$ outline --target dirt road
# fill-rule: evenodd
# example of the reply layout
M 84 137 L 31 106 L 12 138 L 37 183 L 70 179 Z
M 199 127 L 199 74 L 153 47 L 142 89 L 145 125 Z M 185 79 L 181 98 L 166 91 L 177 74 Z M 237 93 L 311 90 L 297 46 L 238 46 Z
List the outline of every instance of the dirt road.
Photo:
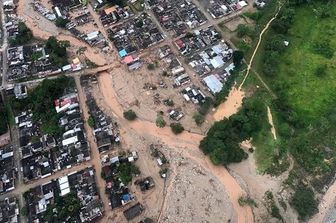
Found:
M 75 77 L 76 87 L 77 85 L 78 94 L 80 105 L 84 120 L 84 126 L 86 131 L 87 138 L 90 145 L 91 151 L 91 163 L 93 166 L 95 170 L 96 174 L 95 173 L 97 186 L 100 196 L 101 200 L 103 203 L 105 211 L 111 210 L 110 209 L 109 202 L 108 198 L 105 193 L 105 181 L 101 176 L 102 167 L 101 163 L 100 154 L 98 150 L 97 145 L 95 142 L 95 138 L 93 134 L 93 132 L 87 121 L 89 117 L 89 113 L 88 108 L 86 104 L 86 100 L 85 95 L 82 88 L 80 84 L 80 79 L 79 77 Z

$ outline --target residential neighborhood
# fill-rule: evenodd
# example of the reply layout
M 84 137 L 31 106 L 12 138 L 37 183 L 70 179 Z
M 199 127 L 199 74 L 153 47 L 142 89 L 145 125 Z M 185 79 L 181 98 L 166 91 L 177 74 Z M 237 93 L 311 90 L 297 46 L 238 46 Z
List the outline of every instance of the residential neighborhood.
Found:
M 323 1 L 294 0 L 290 1 L 270 0 L 2 0 L 0 4 L 1 83 L 0 90 L 0 223 L 89 222 L 109 223 L 242 222 L 316 222 L 327 223 L 336 221 L 335 198 L 334 110 L 334 78 L 331 77 L 336 46 L 333 34 L 336 9 L 332 0 Z

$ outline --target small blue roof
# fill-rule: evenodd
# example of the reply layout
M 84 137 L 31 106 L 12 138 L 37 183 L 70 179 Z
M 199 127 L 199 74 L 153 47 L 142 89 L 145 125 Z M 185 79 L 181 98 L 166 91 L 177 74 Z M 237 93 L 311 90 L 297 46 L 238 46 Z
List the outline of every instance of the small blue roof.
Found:
M 123 50 L 119 51 L 119 56 L 123 58 L 124 57 L 128 55 L 127 51 L 125 49 L 121 49 Z
M 122 200 L 126 202 L 130 200 L 130 195 L 129 194 L 125 194 L 123 195 L 122 196 Z

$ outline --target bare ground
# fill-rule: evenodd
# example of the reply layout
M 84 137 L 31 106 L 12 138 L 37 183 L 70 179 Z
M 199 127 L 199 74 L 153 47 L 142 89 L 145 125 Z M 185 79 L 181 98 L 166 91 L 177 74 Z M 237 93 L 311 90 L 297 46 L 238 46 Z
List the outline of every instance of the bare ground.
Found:
M 216 179 L 224 186 L 230 199 L 225 201 L 233 205 L 233 212 L 224 214 L 224 216 L 230 217 L 235 222 L 253 222 L 253 216 L 250 207 L 240 207 L 237 201 L 239 197 L 245 193 L 233 177 L 228 172 L 225 168 L 213 166 L 209 159 L 202 154 L 198 147 L 199 141 L 204 137 L 201 135 L 185 132 L 178 136 L 172 134 L 169 128 L 158 129 L 153 122 L 142 120 L 138 120 L 133 122 L 129 122 L 121 118 L 122 116 L 123 109 L 117 100 L 117 96 L 112 87 L 112 81 L 111 76 L 107 73 L 99 75 L 100 93 L 102 97 L 98 100 L 104 105 L 106 110 L 108 110 L 117 117 L 119 117 L 118 123 L 119 122 L 126 134 L 122 138 L 126 141 L 130 140 L 128 144 L 132 144 L 132 140 L 136 135 L 150 141 L 156 141 L 169 147 L 174 152 L 182 152 L 185 157 L 189 159 L 192 166 L 199 166 L 209 173 L 209 177 Z M 201 219 L 203 214 L 195 213 L 195 219 Z M 194 200 L 185 200 L 185 204 L 195 204 Z M 220 195 L 216 194 L 219 196 L 225 198 L 226 194 Z M 192 182 L 195 182 L 195 179 L 188 179 Z M 168 201 L 171 199 L 175 199 L 167 196 Z M 165 216 L 165 212 L 164 212 L 159 216 Z M 173 192 L 171 196 L 175 196 Z M 187 213 L 185 217 L 187 220 Z M 219 219 L 218 222 L 222 222 Z M 223 215 L 218 217 L 223 217 Z

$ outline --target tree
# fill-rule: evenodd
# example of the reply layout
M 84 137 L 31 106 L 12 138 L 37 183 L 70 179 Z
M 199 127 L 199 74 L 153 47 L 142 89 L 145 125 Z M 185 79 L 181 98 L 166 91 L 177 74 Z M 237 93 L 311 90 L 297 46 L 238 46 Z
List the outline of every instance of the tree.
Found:
M 29 42 L 33 39 L 33 35 L 31 30 L 24 24 L 26 23 L 20 22 L 18 24 L 18 31 L 15 37 L 9 40 L 10 44 L 15 46 L 24 44 Z
M 47 50 L 50 54 L 50 58 L 53 63 L 59 66 L 63 66 L 67 64 L 68 63 L 67 58 L 68 60 L 67 52 L 66 48 L 70 45 L 68 41 L 58 41 L 55 37 L 51 36 L 52 37 L 49 37 L 46 43 L 46 48 Z
M 147 69 L 150 70 L 154 70 L 155 68 L 155 64 L 151 63 L 147 65 Z
M 90 115 L 88 119 L 88 124 L 90 127 L 94 127 L 95 123 L 95 121 L 91 115 Z
M 318 209 L 318 203 L 316 199 L 314 197 L 314 192 L 309 188 L 305 186 L 301 185 L 296 189 L 291 201 L 291 205 L 296 209 L 299 215 L 302 219 L 306 219 L 308 217 L 312 216 Z
M 139 168 L 132 163 L 128 163 L 130 162 L 126 163 L 123 163 L 121 164 L 117 167 L 118 175 L 121 181 L 126 185 L 130 182 L 132 181 L 132 179 L 133 175 L 137 175 L 141 173 L 140 172 Z
M 156 122 L 156 126 L 162 128 L 166 126 L 166 122 L 161 114 L 160 113 L 157 117 Z
M 204 154 L 209 155 L 212 162 L 217 165 L 226 165 L 233 163 L 240 162 L 248 157 L 247 153 L 240 148 L 240 143 L 245 140 L 248 139 L 261 130 L 262 126 L 266 122 L 265 117 L 267 117 L 265 105 L 258 99 L 248 99 L 244 101 L 241 111 L 233 115 L 229 119 L 225 119 L 215 123 L 209 130 L 206 137 L 201 142 L 199 147 L 203 152 Z
M 253 37 L 253 32 L 247 25 L 243 24 L 239 24 L 237 28 L 237 36 L 240 38 L 247 36 Z
M 244 57 L 244 52 L 239 50 L 237 50 L 233 52 L 233 60 L 234 66 L 238 68 L 239 67 L 241 66 L 242 61 Z
M 205 119 L 203 115 L 198 112 L 196 112 L 193 114 L 193 118 L 195 122 L 198 126 L 200 126 L 204 123 Z
M 56 195 L 54 204 L 48 205 L 46 212 L 46 219 L 50 222 L 55 222 L 54 219 L 57 218 L 57 222 L 66 222 L 64 221 L 70 222 L 68 221 L 73 222 L 79 215 L 81 207 L 80 202 L 77 196 L 73 193 L 70 193 L 62 197 L 61 196 L 57 196 Z M 54 209 L 58 210 L 57 211 L 57 217 L 55 216 Z
M 182 133 L 184 131 L 184 127 L 179 123 L 171 123 L 170 126 L 173 133 L 177 135 L 178 134 Z
M 64 17 L 59 17 L 55 20 L 57 21 L 55 22 L 57 27 L 65 28 L 67 23 L 70 21 L 67 19 L 62 18 Z
M 124 112 L 123 114 L 124 118 L 130 121 L 132 121 L 136 119 L 137 117 L 136 113 L 132 110 L 131 109 L 129 110 Z
M 198 110 L 199 113 L 203 115 L 206 115 L 211 107 L 213 103 L 213 101 L 211 97 L 206 97 L 204 103 L 201 104 L 199 109 Z

